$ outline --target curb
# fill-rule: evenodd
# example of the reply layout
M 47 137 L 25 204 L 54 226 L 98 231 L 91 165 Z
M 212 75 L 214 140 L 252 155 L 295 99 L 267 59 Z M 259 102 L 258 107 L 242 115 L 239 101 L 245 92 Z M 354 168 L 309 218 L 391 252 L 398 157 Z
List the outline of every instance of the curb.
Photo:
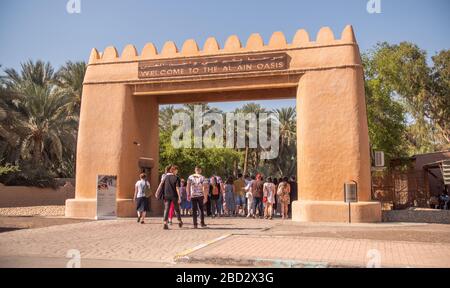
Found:
M 277 259 L 268 259 L 260 258 L 252 259 L 220 258 L 214 258 L 190 255 L 197 251 L 230 237 L 234 234 L 227 234 L 184 251 L 174 256 L 173 262 L 178 263 L 199 263 L 204 264 L 225 265 L 236 266 L 259 267 L 286 268 L 326 268 L 330 267 L 329 263 L 323 262 L 313 262 L 293 260 Z
M 226 234 L 224 235 L 207 242 L 194 247 L 186 250 L 174 256 L 174 261 L 178 263 L 193 263 L 195 262 L 190 262 L 192 257 L 188 256 L 188 255 L 206 247 L 232 236 L 232 234 Z
M 213 258 L 198 256 L 188 256 L 182 260 L 186 261 L 183 263 L 197 263 L 230 266 L 260 267 L 271 268 L 329 268 L 334 267 L 325 262 L 313 262 L 292 260 L 276 259 L 262 259 L 257 258 L 255 259 L 251 259 L 221 258 Z M 178 262 L 180 260 L 174 260 Z

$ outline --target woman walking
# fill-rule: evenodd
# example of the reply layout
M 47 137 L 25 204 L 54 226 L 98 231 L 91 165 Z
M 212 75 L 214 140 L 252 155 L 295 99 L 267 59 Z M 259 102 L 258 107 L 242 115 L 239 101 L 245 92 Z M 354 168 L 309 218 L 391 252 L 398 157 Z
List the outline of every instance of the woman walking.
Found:
M 273 205 L 275 201 L 276 187 L 271 177 L 269 177 L 263 187 L 264 196 L 263 201 L 265 205 L 264 212 L 264 218 L 272 220 L 273 218 Z
M 277 192 L 277 212 L 280 216 L 281 218 L 282 214 L 281 207 L 282 209 L 282 207 L 280 195 L 279 196 Z M 278 188 L 279 186 L 283 181 L 283 178 L 280 177 L 278 180 Z M 277 187 L 277 191 L 278 193 L 278 189 Z
M 173 203 L 174 207 L 177 217 L 179 223 L 178 224 L 180 228 L 184 225 L 181 218 L 180 208 L 179 204 L 181 203 L 180 186 L 181 182 L 179 177 L 177 176 L 178 172 L 178 167 L 175 165 L 171 165 L 169 172 L 165 177 L 163 181 L 163 188 L 164 210 L 164 224 L 163 228 L 166 230 L 168 229 L 168 225 L 169 213 L 171 203 Z
M 282 182 L 280 183 L 277 191 L 277 195 L 279 195 L 281 204 L 281 207 L 282 219 L 288 219 L 288 206 L 290 202 L 290 186 L 288 182 L 288 178 L 284 177 Z
M 137 181 L 135 185 L 135 191 L 133 199 L 136 204 L 137 216 L 137 222 L 143 224 L 144 224 L 146 212 L 149 211 L 148 196 L 148 194 L 150 190 L 150 184 L 147 180 L 146 174 L 141 172 L 140 176 L 140 180 Z
M 226 207 L 225 212 L 229 217 L 233 216 L 235 210 L 234 183 L 233 178 L 231 175 L 227 180 L 225 184 L 224 189 L 225 209 Z
M 221 212 L 219 200 L 222 193 L 221 189 L 221 185 L 218 182 L 216 177 L 211 177 L 210 180 L 209 191 L 211 207 L 211 213 L 212 218 L 215 218 L 216 216 L 220 217 L 220 212 Z
M 181 208 L 182 216 L 187 216 L 191 208 L 190 198 L 187 192 L 185 183 L 186 184 L 184 179 L 181 179 L 180 189 L 181 199 Z
M 170 171 L 171 165 L 169 165 L 165 167 L 164 173 L 161 177 L 161 181 L 157 189 L 156 196 L 156 198 L 161 199 L 163 199 L 163 191 L 164 181 L 166 176 L 172 174 Z M 174 213 L 174 204 L 172 203 L 170 204 L 169 213 L 168 222 L 171 226 Z
M 245 187 L 247 202 L 247 218 L 251 217 L 254 215 L 253 202 L 253 196 L 252 185 L 255 178 L 253 175 L 249 180 L 248 179 L 247 186 Z

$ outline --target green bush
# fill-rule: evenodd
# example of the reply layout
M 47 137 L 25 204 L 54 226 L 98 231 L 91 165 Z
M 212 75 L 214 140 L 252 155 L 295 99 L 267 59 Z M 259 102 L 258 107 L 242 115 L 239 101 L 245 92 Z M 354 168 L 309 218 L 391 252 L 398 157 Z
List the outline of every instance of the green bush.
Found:
M 13 166 L 9 164 L 5 165 L 7 166 L 0 166 L 0 176 L 9 174 L 10 173 L 18 172 L 20 171 L 17 166 Z
M 15 166 L 11 166 L 1 167 L 6 169 L 0 169 L 0 182 L 7 186 L 30 186 L 46 188 L 48 187 L 56 189 L 57 185 L 54 179 L 54 175 L 50 174 L 44 167 L 37 166 L 33 166 L 28 164 L 23 164 L 25 165 L 20 165 L 20 169 Z

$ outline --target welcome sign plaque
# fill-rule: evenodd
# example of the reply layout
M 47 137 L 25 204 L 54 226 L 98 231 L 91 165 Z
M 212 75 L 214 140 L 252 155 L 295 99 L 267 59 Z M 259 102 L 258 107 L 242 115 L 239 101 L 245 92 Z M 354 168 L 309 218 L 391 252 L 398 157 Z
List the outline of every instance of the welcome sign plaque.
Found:
M 264 53 L 266 54 L 223 56 L 184 59 L 164 60 L 150 60 L 139 63 L 138 74 L 138 78 L 154 78 L 175 77 L 235 73 L 262 71 L 270 71 L 285 70 L 289 69 L 290 56 L 286 53 Z

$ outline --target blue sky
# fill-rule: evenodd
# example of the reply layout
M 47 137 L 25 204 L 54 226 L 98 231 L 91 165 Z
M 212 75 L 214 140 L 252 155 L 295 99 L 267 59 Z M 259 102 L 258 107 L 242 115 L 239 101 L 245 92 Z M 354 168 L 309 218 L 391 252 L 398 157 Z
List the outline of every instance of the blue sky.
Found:
M 121 51 L 126 44 L 133 43 L 140 51 L 146 42 L 152 42 L 160 49 L 166 40 L 174 40 L 180 48 L 185 39 L 195 38 L 201 47 L 208 36 L 215 36 L 222 45 L 230 34 L 237 34 L 244 43 L 250 33 L 259 32 L 267 42 L 272 32 L 281 30 L 291 40 L 297 29 L 304 28 L 309 32 L 312 40 L 321 26 L 330 26 L 337 36 L 347 24 L 353 24 L 361 50 L 365 51 L 381 41 L 396 43 L 403 41 L 412 41 L 431 55 L 438 51 L 450 48 L 450 16 L 450 0 L 381 0 L 381 14 L 369 14 L 366 9 L 367 0 L 279 0 L 275 1 L 263 0 L 186 0 L 182 1 L 158 0 L 81 0 L 81 14 L 69 14 L 66 10 L 67 0 L 0 0 L 0 64 L 4 67 L 18 68 L 21 63 L 28 59 L 49 61 L 57 68 L 68 60 L 87 60 L 92 47 L 102 50 L 107 46 L 114 45 Z M 293 105 L 293 101 L 264 102 L 264 106 L 273 107 Z M 232 109 L 237 103 L 227 103 L 219 106 L 225 110 Z

